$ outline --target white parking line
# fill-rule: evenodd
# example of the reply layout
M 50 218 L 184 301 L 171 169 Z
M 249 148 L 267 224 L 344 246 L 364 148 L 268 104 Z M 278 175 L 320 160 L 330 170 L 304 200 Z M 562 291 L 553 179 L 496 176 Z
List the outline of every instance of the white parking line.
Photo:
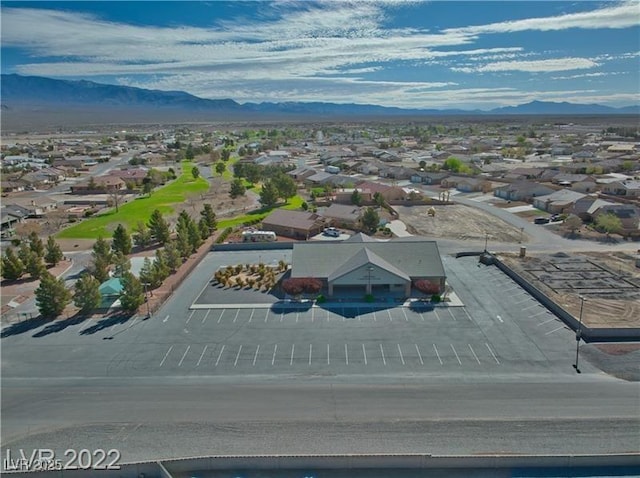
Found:
M 434 313 L 438 321 L 440 321 L 440 318 L 437 312 L 438 311 L 434 309 Z
M 204 357 L 206 351 L 208 347 L 206 344 L 196 365 L 197 366 L 199 366 L 203 357 Z
M 474 350 L 471 345 L 472 344 L 468 344 L 468 346 L 472 353 L 474 357 L 478 363 L 479 364 L 481 363 Z
M 454 321 L 457 321 L 455 317 L 449 308 L 446 309 L 447 311 Z
M 451 347 L 456 357 L 456 358 L 460 365 L 461 365 L 461 362 L 459 357 L 453 345 L 454 344 L 450 344 Z
M 253 315 L 254 315 L 255 309 L 252 309 L 248 322 L 249 323 L 251 323 Z
M 310 344 L 309 347 L 309 365 L 311 365 L 312 357 L 312 344 Z
M 292 365 L 293 361 L 294 354 L 295 348 L 295 344 L 292 344 L 290 360 L 290 366 Z
M 544 310 L 536 314 L 529 316 L 532 318 L 538 317 L 538 316 L 547 314 L 549 312 L 546 310 Z
M 423 359 L 418 346 L 417 344 L 414 344 L 416 349 L 417 354 L 420 361 L 421 365 L 424 365 Z
M 404 307 L 401 309 L 404 315 L 406 321 L 410 321 L 409 320 L 406 314 Z
M 217 359 L 215 363 L 216 368 L 217 367 L 222 355 L 225 348 L 225 347 L 224 343 L 221 349 Z
M 160 361 L 159 367 L 162 367 L 169 354 L 172 350 L 173 349 L 173 345 L 171 345 L 165 355 L 161 362 Z
M 462 309 L 465 313 L 469 320 L 469 321 L 473 322 L 473 320 L 469 313 L 467 312 L 466 307 L 463 307 Z
M 485 343 L 486 346 L 490 352 L 497 364 L 501 364 L 500 363 L 496 356 L 491 348 L 488 343 Z
M 90 319 L 85 319 L 85 322 L 79 330 L 78 332 L 80 333 L 93 324 L 95 324 L 95 322 Z
M 226 309 L 223 309 L 217 321 L 218 325 L 220 323 L 223 315 Z
M 188 345 L 180 361 L 179 362 L 178 366 L 180 367 L 182 364 L 187 354 L 190 349 L 190 345 Z
M 259 353 L 260 347 L 260 345 L 258 345 L 255 352 L 253 360 L 252 366 L 255 366 L 257 358 Z
M 390 309 L 387 309 L 388 315 L 390 321 L 393 321 L 393 319 L 390 313 Z
M 268 310 L 267 308 L 264 321 L 266 323 L 268 319 L 269 312 L 269 308 Z
M 402 352 L 400 345 L 401 344 L 397 344 L 397 346 L 399 353 L 402 364 L 405 365 L 405 363 Z
M 211 309 L 208 309 L 202 321 L 203 325 L 206 321 L 206 320 L 208 317 L 211 311 Z
M 383 362 L 383 363 L 386 367 L 386 361 L 384 353 L 383 346 L 382 344 L 379 344 L 382 358 Z
M 186 324 L 188 324 L 192 318 L 196 310 L 194 309 L 189 316 L 186 322 Z
M 327 364 L 330 365 L 330 346 L 331 345 L 327 344 Z
M 419 315 L 422 321 L 425 321 L 424 317 L 422 313 L 419 313 Z
M 163 319 L 162 320 L 163 323 L 167 321 L 168 319 L 169 321 L 169 314 L 167 314 L 167 316 Z
M 564 328 L 566 327 L 563 325 L 545 333 L 545 335 L 549 335 L 555 332 Z
M 364 360 L 365 365 L 367 365 L 367 357 L 366 353 L 365 346 L 366 345 L 362 344 L 362 348 L 363 352 Z
M 432 344 L 437 357 L 441 365 L 443 365 L 443 363 L 438 352 L 437 348 L 435 344 Z
M 296 323 L 298 323 L 299 317 L 299 312 L 296 312 Z
M 523 312 L 530 309 L 534 308 L 539 307 L 539 304 L 536 303 L 536 304 L 530 306 L 523 309 L 522 310 Z
M 499 321 L 500 323 L 504 323 L 504 322 L 500 315 L 497 315 L 496 317 Z
M 550 322 L 554 321 L 555 319 L 556 321 L 555 317 L 553 317 L 549 319 L 542 322 L 536 325 L 538 326 L 538 327 Z
M 277 354 L 277 349 L 278 345 L 276 344 L 275 343 L 274 350 L 272 358 L 272 363 L 271 361 L 272 366 L 273 366 L 275 362 L 276 352 Z
M 326 309 L 326 320 L 329 321 L 330 317 L 329 309 Z
M 313 324 L 314 320 L 314 314 L 315 308 L 312 307 L 311 310 L 312 311 L 311 316 L 311 321 Z
M 238 317 L 239 311 L 241 309 L 237 309 L 237 311 L 234 317 L 233 322 L 234 323 L 236 323 L 236 321 Z
M 242 351 L 242 345 L 240 345 L 234 362 L 234 367 L 237 366 L 237 365 L 241 351 Z
M 350 364 L 349 363 L 348 358 L 348 347 L 346 343 L 345 345 L 345 357 L 346 365 Z
M 377 321 L 376 314 L 375 310 L 373 310 L 373 317 L 374 321 Z

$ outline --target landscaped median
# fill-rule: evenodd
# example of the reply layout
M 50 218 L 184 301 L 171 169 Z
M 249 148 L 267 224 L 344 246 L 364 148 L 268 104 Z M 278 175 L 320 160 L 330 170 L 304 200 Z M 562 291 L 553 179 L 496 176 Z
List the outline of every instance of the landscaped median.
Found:
M 158 209 L 164 214 L 172 213 L 174 204 L 183 203 L 189 195 L 206 192 L 209 187 L 207 180 L 201 177 L 194 179 L 191 172 L 194 163 L 186 161 L 181 163 L 182 173 L 175 181 L 152 192 L 150 196 L 139 197 L 134 200 L 119 207 L 119 212 L 114 210 L 82 221 L 78 224 L 64 229 L 58 233 L 56 237 L 62 239 L 95 239 L 101 236 L 109 238 L 117 224 L 122 223 L 131 231 L 139 221 L 147 222 L 153 210 Z

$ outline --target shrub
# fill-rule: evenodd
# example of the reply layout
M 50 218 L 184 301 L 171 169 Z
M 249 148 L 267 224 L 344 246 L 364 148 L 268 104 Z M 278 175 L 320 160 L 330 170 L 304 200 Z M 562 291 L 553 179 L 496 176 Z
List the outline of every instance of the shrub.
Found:
M 375 300 L 373 295 L 371 294 L 366 294 L 364 297 L 364 301 L 368 303 L 371 303 Z
M 317 296 L 316 301 L 318 303 L 325 303 L 326 301 L 326 297 L 323 295 L 321 294 Z
M 441 301 L 442 300 L 440 295 L 438 294 L 433 294 L 431 297 L 431 302 L 434 303 L 440 303 Z

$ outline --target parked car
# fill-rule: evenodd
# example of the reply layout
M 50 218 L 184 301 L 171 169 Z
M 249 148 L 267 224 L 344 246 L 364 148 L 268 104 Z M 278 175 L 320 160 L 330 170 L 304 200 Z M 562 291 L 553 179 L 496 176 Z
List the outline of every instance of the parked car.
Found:
M 323 234 L 327 236 L 334 237 L 339 237 L 341 233 L 340 232 L 337 228 L 333 227 L 328 227 L 323 230 Z
M 550 222 L 550 219 L 547 217 L 537 217 L 534 219 L 534 223 L 537 224 L 546 224 Z
M 554 214 L 550 216 L 549 220 L 552 222 L 560 221 L 561 215 L 559 214 Z

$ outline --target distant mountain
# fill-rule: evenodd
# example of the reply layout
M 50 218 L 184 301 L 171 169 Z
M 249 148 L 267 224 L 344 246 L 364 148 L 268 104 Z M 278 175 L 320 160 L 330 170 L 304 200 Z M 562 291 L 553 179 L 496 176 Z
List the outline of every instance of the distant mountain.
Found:
M 318 102 L 246 103 L 240 104 L 231 99 L 205 99 L 180 91 L 163 91 L 97 83 L 84 80 L 62 80 L 13 74 L 2 74 L 1 80 L 2 108 L 5 112 L 3 120 L 22 113 L 24 122 L 28 124 L 27 116 L 41 119 L 50 114 L 50 122 L 74 119 L 78 122 L 86 122 L 88 117 L 97 122 L 139 121 L 188 120 L 232 120 L 316 118 L 403 116 L 482 115 L 587 115 L 640 114 L 640 105 L 616 108 L 593 104 L 577 104 L 534 101 L 523 105 L 498 108 L 489 111 L 471 110 L 410 109 L 361 104 L 342 104 Z

